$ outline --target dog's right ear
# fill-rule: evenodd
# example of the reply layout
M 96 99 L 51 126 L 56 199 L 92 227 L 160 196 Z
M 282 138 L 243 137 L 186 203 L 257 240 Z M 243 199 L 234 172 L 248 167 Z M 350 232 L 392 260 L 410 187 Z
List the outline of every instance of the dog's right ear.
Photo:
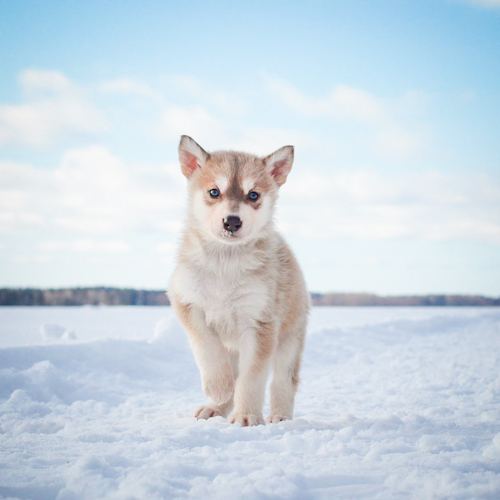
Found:
M 188 178 L 192 175 L 195 170 L 204 166 L 210 155 L 190 137 L 182 134 L 179 146 L 179 157 L 182 173 Z

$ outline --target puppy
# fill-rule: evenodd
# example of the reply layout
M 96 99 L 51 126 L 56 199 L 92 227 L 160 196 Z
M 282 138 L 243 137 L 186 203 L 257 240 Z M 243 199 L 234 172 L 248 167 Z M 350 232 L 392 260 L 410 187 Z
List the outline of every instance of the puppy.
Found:
M 190 137 L 182 136 L 179 147 L 179 155 L 182 172 L 188 179 L 189 202 L 183 235 L 168 293 L 172 305 L 186 330 L 201 376 L 203 392 L 212 400 L 196 411 L 194 416 L 203 419 L 218 416 L 228 417 L 234 407 L 230 422 L 250 426 L 264 423 L 262 411 L 269 368 L 273 368 L 273 378 L 270 389 L 270 412 L 266 422 L 275 423 L 292 418 L 310 303 L 302 273 L 292 252 L 276 229 L 273 218 L 279 187 L 284 184 L 292 166 L 294 151 L 293 146 L 286 146 L 264 158 L 241 152 L 227 151 L 206 152 Z

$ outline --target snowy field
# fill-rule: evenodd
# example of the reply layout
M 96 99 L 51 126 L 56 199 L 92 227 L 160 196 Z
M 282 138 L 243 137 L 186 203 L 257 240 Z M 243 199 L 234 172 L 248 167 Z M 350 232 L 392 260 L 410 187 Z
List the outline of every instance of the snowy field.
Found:
M 278 424 L 248 428 L 228 424 L 222 417 L 198 422 L 189 415 L 203 400 L 198 372 L 184 334 L 168 308 L 116 307 L 44 308 L 0 308 L 0 498 L 47 500 L 105 499 L 146 500 L 184 498 L 213 499 L 447 499 L 500 498 L 500 309 L 462 308 L 316 308 L 312 314 L 294 420 Z

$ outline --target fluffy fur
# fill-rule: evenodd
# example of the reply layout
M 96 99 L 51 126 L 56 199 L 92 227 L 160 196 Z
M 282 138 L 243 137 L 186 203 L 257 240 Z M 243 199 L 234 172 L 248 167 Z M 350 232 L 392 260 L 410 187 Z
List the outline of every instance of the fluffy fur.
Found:
M 273 217 L 279 187 L 284 183 L 293 163 L 293 147 L 286 146 L 265 158 L 235 151 L 218 151 L 208 154 L 189 136 L 182 136 L 179 148 L 179 155 L 182 171 L 188 179 L 189 201 L 183 235 L 169 289 L 169 298 L 186 330 L 201 376 L 203 391 L 212 400 L 195 411 L 195 417 L 205 419 L 215 416 L 228 416 L 235 409 L 229 421 L 245 426 L 264 423 L 262 412 L 267 376 L 272 367 L 270 411 L 267 421 L 273 423 L 292 418 L 295 393 L 297 388 L 309 307 L 309 298 L 300 268 L 292 252 L 275 228 Z

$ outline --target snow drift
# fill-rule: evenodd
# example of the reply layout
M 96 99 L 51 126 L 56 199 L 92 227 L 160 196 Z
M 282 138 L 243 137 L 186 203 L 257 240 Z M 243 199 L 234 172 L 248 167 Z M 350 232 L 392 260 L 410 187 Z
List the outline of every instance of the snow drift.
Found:
M 314 309 L 304 360 L 301 385 L 296 401 L 296 419 L 279 424 L 245 428 L 229 424 L 221 417 L 199 422 L 189 415 L 203 401 L 198 372 L 183 332 L 168 308 L 13 308 L 0 310 L 2 345 L 0 357 L 0 498 L 49 500 L 104 499 L 237 498 L 253 499 L 412 498 L 500 498 L 500 311 L 491 309 L 404 310 L 396 311 L 361 309 Z

